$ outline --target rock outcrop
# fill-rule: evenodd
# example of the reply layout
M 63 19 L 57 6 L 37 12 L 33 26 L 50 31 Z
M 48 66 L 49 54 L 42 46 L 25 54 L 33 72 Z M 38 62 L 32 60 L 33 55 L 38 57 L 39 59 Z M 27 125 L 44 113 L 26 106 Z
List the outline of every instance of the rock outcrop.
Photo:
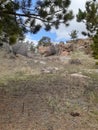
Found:
M 81 51 L 87 54 L 92 54 L 91 44 L 94 42 L 92 40 L 88 38 L 89 39 L 80 39 L 68 41 L 66 44 L 62 43 L 54 45 L 48 46 L 39 46 L 38 49 L 39 54 L 43 55 L 44 56 L 50 56 L 56 54 L 56 55 L 67 56 L 69 55 L 73 52 L 77 51 Z
M 68 43 L 66 43 L 65 47 L 67 44 L 70 44 L 69 49 L 70 47 L 70 51 L 73 47 L 73 49 L 72 51 L 78 51 L 76 50 L 81 51 L 82 51 L 87 54 L 91 54 L 92 52 L 91 45 L 93 42 L 93 40 L 89 38 L 87 39 L 78 39 L 74 41 L 68 41 Z
M 63 43 L 56 45 L 57 50 L 56 48 L 57 52 L 58 53 L 56 54 L 65 56 L 69 55 L 70 52 L 73 51 L 73 44 L 68 43 L 66 44 L 61 44 Z
M 24 56 L 27 56 L 28 52 L 28 48 L 27 45 L 26 45 L 23 43 L 18 43 L 14 45 L 13 44 L 12 49 L 14 54 L 20 54 Z
M 56 46 L 57 50 L 56 48 L 57 51 L 57 54 L 65 56 L 70 55 L 71 52 L 78 51 L 82 51 L 87 54 L 91 54 L 92 53 L 91 44 L 94 42 L 90 39 L 78 39 L 76 40 L 72 41 L 74 40 L 69 41 L 65 44 L 62 43 L 57 45 Z
M 46 56 L 50 56 L 56 54 L 55 46 L 53 45 L 49 46 L 40 46 L 38 47 L 38 51 L 41 55 Z

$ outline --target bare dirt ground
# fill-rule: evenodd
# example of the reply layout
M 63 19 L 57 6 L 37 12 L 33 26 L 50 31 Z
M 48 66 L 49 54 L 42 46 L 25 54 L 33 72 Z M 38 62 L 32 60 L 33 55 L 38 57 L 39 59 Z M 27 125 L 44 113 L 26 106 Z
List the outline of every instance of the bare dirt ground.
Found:
M 86 56 L 81 57 L 81 65 L 73 65 L 69 64 L 70 57 L 60 57 L 56 56 L 50 57 L 41 57 L 37 56 L 32 59 L 29 59 L 25 57 L 21 56 L 12 59 L 5 55 L 5 53 L 1 51 L 0 54 L 0 130 L 98 130 L 98 71 L 94 65 L 94 60 Z M 75 54 L 74 57 L 72 58 L 77 58 Z M 79 58 L 79 53 L 78 56 Z

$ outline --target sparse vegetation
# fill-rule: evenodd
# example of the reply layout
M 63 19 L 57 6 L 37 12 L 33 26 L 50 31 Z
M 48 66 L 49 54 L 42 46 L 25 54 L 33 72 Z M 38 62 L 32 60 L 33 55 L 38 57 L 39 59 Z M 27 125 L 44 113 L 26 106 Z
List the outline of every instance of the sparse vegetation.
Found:
M 43 27 L 47 32 L 53 27 L 57 29 L 61 23 L 66 25 L 64 26 L 69 26 L 69 21 L 73 19 L 73 12 L 67 9 L 70 4 L 70 0 L 39 0 L 35 1 L 31 0 L 14 0 L 1 0 L 0 3 L 0 130 L 66 130 L 98 130 L 98 64 L 98 4 L 97 0 L 86 1 L 86 9 L 84 12 L 79 9 L 77 17 L 78 22 L 83 22 L 85 21 L 87 32 L 83 32 L 84 35 L 88 35 L 89 39 L 77 39 L 78 33 L 76 30 L 73 30 L 70 35 L 72 40 L 65 44 L 63 41 L 56 45 L 52 43 L 50 38 L 46 36 L 42 37 L 39 41 L 38 46 L 35 47 L 33 43 L 23 42 L 24 34 L 30 32 L 34 34 L 38 32 Z M 93 49 L 93 52 L 92 54 L 91 45 Z M 35 52 L 37 53 L 31 53 L 31 51 Z M 12 45 L 17 42 L 18 44 Z M 7 53 L 11 51 L 12 53 Z M 8 52 L 6 51 L 8 48 Z M 93 53 L 94 58 L 92 56 Z
M 81 61 L 78 59 L 71 59 L 69 62 L 70 64 L 81 65 Z
M 0 112 L 1 110 L 0 126 L 3 130 L 8 129 L 14 126 L 13 130 L 17 130 L 17 121 L 19 129 L 26 130 L 22 127 L 26 125 L 26 129 L 33 128 L 39 128 L 43 129 L 45 126 L 45 129 L 50 128 L 50 126 L 56 127 L 58 124 L 61 130 L 61 124 L 64 128 L 65 121 L 67 125 L 67 122 L 71 123 L 73 118 L 79 118 L 77 125 L 77 127 L 82 128 L 83 125 L 78 124 L 80 121 L 86 127 L 93 130 L 92 126 L 88 126 L 90 120 L 93 126 L 96 122 L 98 116 L 93 114 L 98 112 L 96 111 L 98 99 L 97 93 L 98 77 L 97 71 L 95 74 L 96 69 L 93 69 L 95 60 L 82 53 L 78 52 L 72 53 L 70 58 L 75 59 L 79 58 L 82 63 L 81 65 L 69 64 L 70 59 L 66 60 L 60 60 L 59 56 L 44 57 L 36 56 L 32 59 L 28 59 L 27 57 L 21 56 L 14 58 L 16 59 L 11 59 L 5 56 L 7 53 L 2 50 L 0 53 L 0 98 L 3 100 L 0 100 Z M 57 122 L 56 124 L 52 121 L 50 124 L 50 120 L 55 120 Z M 65 117 L 69 120 L 67 121 L 62 117 Z M 72 128 L 75 129 L 74 124 L 72 124 Z M 42 71 L 44 67 L 47 71 Z M 2 60 L 5 55 L 4 61 Z M 28 127 L 28 121 L 30 125 Z M 80 116 L 75 116 L 78 114 Z M 40 118 L 40 123 L 38 122 Z M 10 127 L 9 125 L 8 121 L 10 123 Z M 64 121 L 64 124 L 61 122 Z M 67 126 L 70 128 L 70 125 Z M 93 111 L 91 114 L 91 110 Z M 85 125 L 85 121 L 87 122 Z M 47 118 L 47 123 L 46 121 Z M 96 127 L 97 129 L 97 124 Z

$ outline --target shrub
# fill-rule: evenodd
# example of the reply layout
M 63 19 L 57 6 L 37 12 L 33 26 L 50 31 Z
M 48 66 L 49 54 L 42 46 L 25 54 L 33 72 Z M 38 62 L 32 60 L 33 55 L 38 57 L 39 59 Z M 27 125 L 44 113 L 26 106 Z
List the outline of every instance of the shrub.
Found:
M 49 37 L 44 37 L 46 36 L 42 37 L 38 43 L 38 46 L 51 46 L 52 45 L 51 40 Z
M 98 65 L 98 61 L 94 64 L 97 65 Z
M 81 63 L 82 62 L 78 59 L 73 59 L 69 60 L 70 65 L 71 64 L 80 65 Z
M 96 34 L 93 38 L 93 42 L 92 46 L 91 46 L 93 51 L 93 55 L 95 59 L 98 59 L 98 34 Z

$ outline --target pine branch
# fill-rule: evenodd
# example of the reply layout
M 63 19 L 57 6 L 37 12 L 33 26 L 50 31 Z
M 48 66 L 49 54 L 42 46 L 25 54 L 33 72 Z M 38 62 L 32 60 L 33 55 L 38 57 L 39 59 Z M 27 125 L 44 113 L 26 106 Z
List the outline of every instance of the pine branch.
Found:
M 0 11 L 0 16 L 3 17 L 5 16 L 3 15 L 12 15 L 21 17 L 25 17 L 30 18 L 37 19 L 43 22 L 54 24 L 55 21 L 53 21 L 51 22 L 45 19 L 40 18 L 40 15 L 32 14 L 34 13 L 30 14 L 25 14 L 13 12 L 4 11 Z M 63 21 L 59 21 L 59 23 L 65 23 Z

